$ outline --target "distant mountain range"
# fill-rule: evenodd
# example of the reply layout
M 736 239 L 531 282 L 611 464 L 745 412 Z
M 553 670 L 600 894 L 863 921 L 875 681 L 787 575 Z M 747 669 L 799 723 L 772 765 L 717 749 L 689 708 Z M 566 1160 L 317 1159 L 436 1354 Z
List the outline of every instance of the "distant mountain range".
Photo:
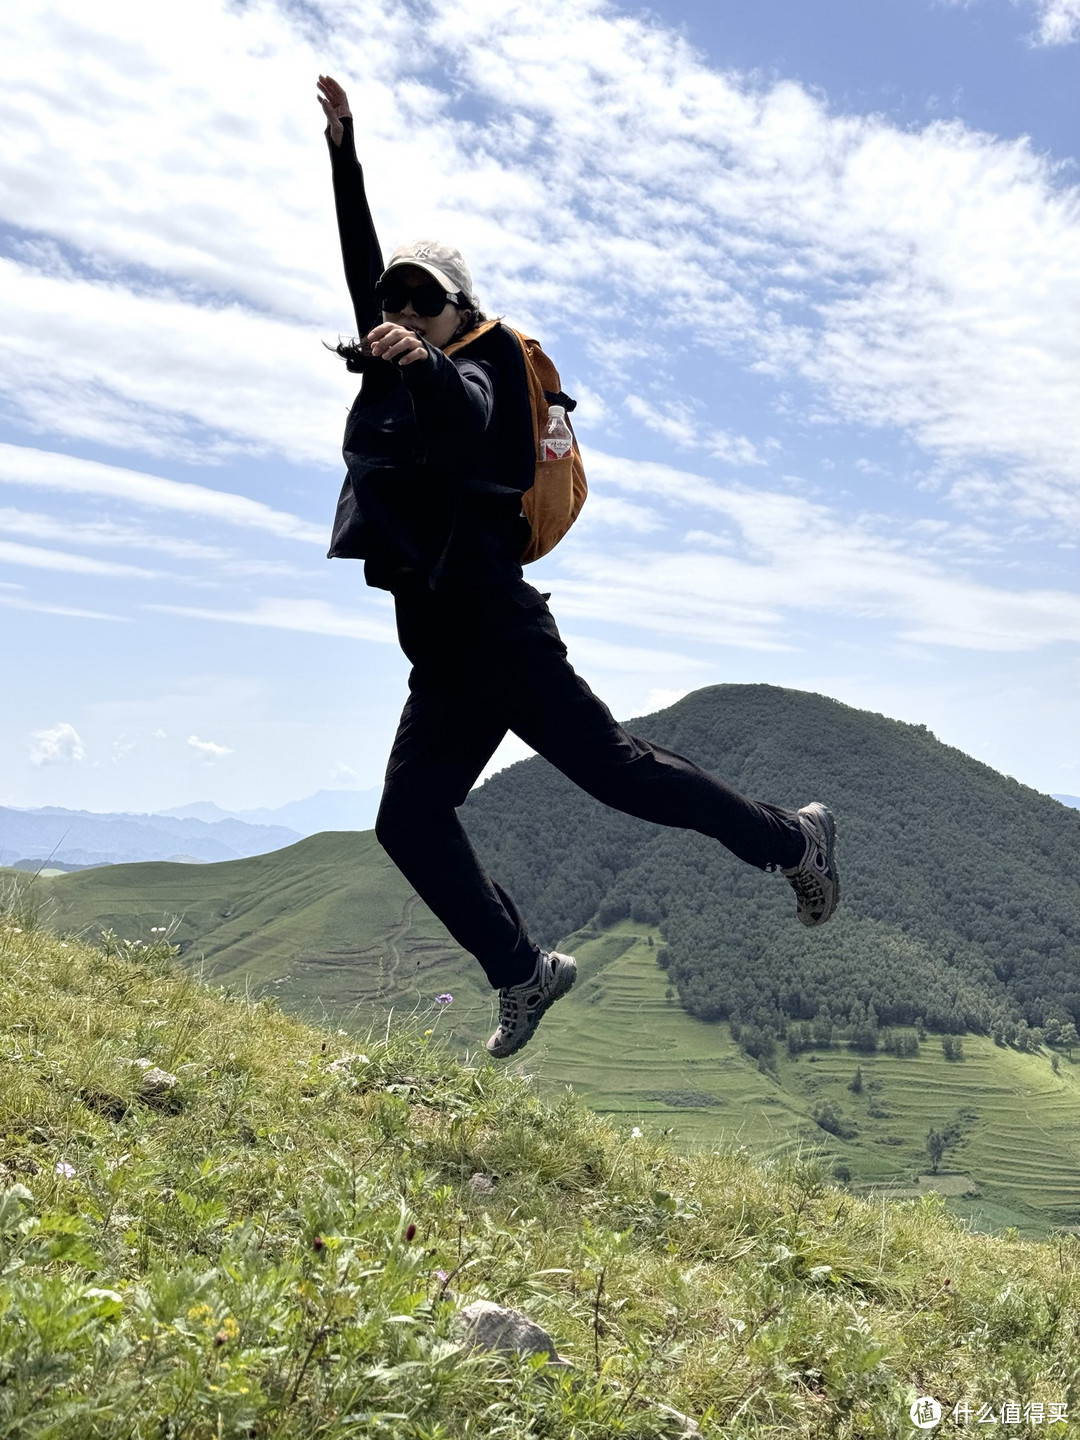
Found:
M 329 831 L 361 831 L 373 828 L 382 787 L 358 791 L 338 791 L 322 790 L 308 797 L 274 808 L 260 808 L 230 812 L 209 801 L 199 802 L 161 812 L 165 816 L 180 818 L 193 818 L 213 823 L 228 819 L 240 821 L 246 824 L 284 826 L 303 836 Z
M 297 832 L 280 825 L 253 825 L 228 818 L 212 823 L 192 818 L 177 818 L 148 814 L 105 814 L 52 807 L 30 810 L 0 807 L 0 864 L 27 869 L 48 868 L 67 869 L 152 860 L 195 861 L 226 861 L 258 855 L 292 844 L 301 837 Z
M 141 814 L 92 812 L 54 807 L 31 809 L 0 807 L 0 864 L 30 870 L 45 868 L 67 871 L 96 866 L 149 861 L 220 862 L 261 855 L 290 845 L 305 836 L 322 831 L 365 830 L 372 828 L 380 790 L 322 792 L 275 809 L 228 812 L 211 802 L 201 802 L 162 813 Z

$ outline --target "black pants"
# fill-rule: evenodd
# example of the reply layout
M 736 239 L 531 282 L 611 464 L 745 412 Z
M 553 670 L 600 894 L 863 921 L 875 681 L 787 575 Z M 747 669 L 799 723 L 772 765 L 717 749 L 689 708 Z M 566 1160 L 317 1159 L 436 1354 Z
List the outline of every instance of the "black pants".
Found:
M 747 799 L 692 762 L 627 733 L 571 667 L 554 621 L 540 594 L 523 583 L 515 589 L 468 595 L 415 590 L 395 596 L 401 646 L 412 663 L 410 690 L 390 756 L 376 827 L 377 838 L 414 888 L 458 943 L 477 958 L 495 988 L 522 982 L 531 974 L 539 953 L 512 898 L 485 872 L 455 813 L 508 730 L 512 732 L 590 794 L 618 810 L 667 826 L 690 828 L 715 839 L 751 865 L 792 867 L 801 859 L 805 842 L 793 812 Z

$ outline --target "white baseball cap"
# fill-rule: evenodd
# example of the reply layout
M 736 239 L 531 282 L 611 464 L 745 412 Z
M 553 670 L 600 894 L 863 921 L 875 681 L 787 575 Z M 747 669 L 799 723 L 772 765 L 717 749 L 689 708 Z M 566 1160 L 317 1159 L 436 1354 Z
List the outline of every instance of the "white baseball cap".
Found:
M 398 247 L 392 254 L 381 279 L 385 279 L 393 269 L 407 265 L 417 267 L 428 273 L 449 293 L 458 293 L 464 302 L 469 302 L 474 309 L 477 305 L 471 274 L 459 250 L 434 240 L 419 240 Z

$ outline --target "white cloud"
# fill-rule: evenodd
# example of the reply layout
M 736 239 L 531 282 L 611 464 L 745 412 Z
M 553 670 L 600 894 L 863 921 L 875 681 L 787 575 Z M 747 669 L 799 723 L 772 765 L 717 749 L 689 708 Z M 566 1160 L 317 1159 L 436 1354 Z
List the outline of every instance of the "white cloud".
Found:
M 150 533 L 138 526 L 110 520 L 77 520 L 69 516 L 64 518 L 0 506 L 0 531 L 43 540 L 64 540 L 71 544 L 138 549 L 144 553 L 162 553 L 186 560 L 218 561 L 231 560 L 236 564 L 236 552 L 177 536 Z
M 654 689 L 650 691 L 646 704 L 650 710 L 657 710 L 669 707 L 685 696 L 690 691 L 684 690 Z
M 204 763 L 212 763 L 221 758 L 235 753 L 232 748 L 210 741 L 200 740 L 196 735 L 190 735 L 186 744 L 193 749 Z
M 1080 0 L 1032 0 L 1038 15 L 1039 25 L 1037 38 L 1041 45 L 1056 45 L 1074 43 L 1080 36 Z
M 955 123 L 902 131 L 880 117 L 842 116 L 791 81 L 772 85 L 711 69 L 674 31 L 593 0 L 551 0 L 542 12 L 493 0 L 431 0 L 418 53 L 413 10 L 387 0 L 356 7 L 334 0 L 301 12 L 260 1 L 241 8 L 194 0 L 182 18 L 117 0 L 92 7 L 58 0 L 16 12 L 0 65 L 0 121 L 8 137 L 5 219 L 78 248 L 73 267 L 45 243 L 0 266 L 9 338 L 0 377 L 29 421 L 72 435 L 196 457 L 239 447 L 331 463 L 348 383 L 317 349 L 318 331 L 348 322 L 311 75 L 331 64 L 351 86 L 374 208 L 387 240 L 427 231 L 452 235 L 467 251 L 491 305 L 557 347 L 561 332 L 586 344 L 596 391 L 635 388 L 664 347 L 680 346 L 694 371 L 692 400 L 723 418 L 730 400 L 716 388 L 716 353 L 814 384 L 832 418 L 905 429 L 936 456 L 1000 464 L 1000 498 L 1067 521 L 1080 470 L 1080 406 L 1077 402 L 1080 210 L 1075 189 L 1025 141 L 1003 142 Z M 708 448 L 725 465 L 761 458 L 721 417 Z M 1076 0 L 1043 0 L 1040 18 L 1047 36 L 1071 32 Z M 491 109 L 489 119 L 461 120 L 449 97 L 447 74 Z M 64 114 L 64 145 L 54 144 L 58 115 Z
M 619 496 L 592 490 L 587 499 L 587 503 L 576 522 L 575 535 L 580 537 L 595 528 L 624 529 L 640 534 L 647 534 L 663 528 L 666 522 L 664 517 L 653 507 L 639 504 Z
M 704 528 L 689 532 L 686 548 L 674 551 L 647 550 L 635 543 L 567 546 L 558 588 L 559 607 L 569 614 L 743 648 L 780 649 L 800 641 L 813 648 L 815 628 L 834 616 L 887 622 L 900 639 L 926 644 L 994 651 L 1025 650 L 1080 640 L 1080 597 L 1065 591 L 997 587 L 907 550 L 876 517 L 844 518 L 828 507 L 791 494 L 722 486 L 702 476 L 653 463 L 635 462 L 590 450 L 589 469 L 598 485 L 661 497 L 673 505 L 693 509 L 701 520 L 715 515 L 724 525 L 715 545 Z
M 43 275 L 22 264 L 0 258 L 0 304 L 7 319 L 0 341 L 0 387 L 30 427 L 45 432 L 199 462 L 221 456 L 275 452 L 301 462 L 336 463 L 335 450 L 346 404 L 355 388 L 341 361 L 322 348 L 318 330 L 260 315 L 249 307 L 165 294 L 152 295 L 121 282 Z
M 661 651 L 644 647 L 623 645 L 563 631 L 563 637 L 576 661 L 584 661 L 587 666 L 605 670 L 650 674 L 677 672 L 686 673 L 706 668 L 706 662 L 667 650 Z
M 652 400 L 638 395 L 629 395 L 624 402 L 626 409 L 647 427 L 667 439 L 680 450 L 700 449 L 727 464 L 737 466 L 760 465 L 764 462 L 756 446 L 748 438 L 706 425 L 698 417 L 693 407 L 685 401 Z
M 157 572 L 116 562 L 103 561 L 67 552 L 43 549 L 10 542 L 0 541 L 0 563 L 89 575 L 150 579 L 155 578 Z
M 312 599 L 266 598 L 260 600 L 249 610 L 220 610 L 159 604 L 148 607 L 156 611 L 204 620 L 328 635 L 390 644 L 397 643 L 396 631 L 393 626 L 350 612 L 339 611 L 326 602 Z
M 59 605 L 43 601 L 38 601 L 20 597 L 0 596 L 0 603 L 9 607 L 31 612 L 49 614 L 73 618 L 82 618 L 125 622 L 127 617 L 78 607 Z
M 327 541 L 327 526 L 318 526 L 253 499 L 200 485 L 173 480 L 58 453 L 0 443 L 0 482 L 48 491 L 105 496 L 151 509 L 181 512 L 250 529 L 263 530 L 280 537 L 325 545 Z
M 70 723 L 62 722 L 51 728 L 31 732 L 29 753 L 31 764 L 38 767 L 81 762 L 86 756 L 85 746 L 75 729 Z

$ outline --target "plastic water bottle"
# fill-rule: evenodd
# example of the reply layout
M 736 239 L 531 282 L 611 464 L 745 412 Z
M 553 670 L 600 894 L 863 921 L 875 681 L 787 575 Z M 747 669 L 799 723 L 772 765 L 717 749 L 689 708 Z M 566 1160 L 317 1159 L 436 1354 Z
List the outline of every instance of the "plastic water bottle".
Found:
M 541 459 L 546 461 L 563 459 L 571 452 L 573 441 L 572 432 L 566 418 L 566 412 L 564 406 L 552 405 L 549 409 L 549 416 L 547 426 L 541 438 Z

